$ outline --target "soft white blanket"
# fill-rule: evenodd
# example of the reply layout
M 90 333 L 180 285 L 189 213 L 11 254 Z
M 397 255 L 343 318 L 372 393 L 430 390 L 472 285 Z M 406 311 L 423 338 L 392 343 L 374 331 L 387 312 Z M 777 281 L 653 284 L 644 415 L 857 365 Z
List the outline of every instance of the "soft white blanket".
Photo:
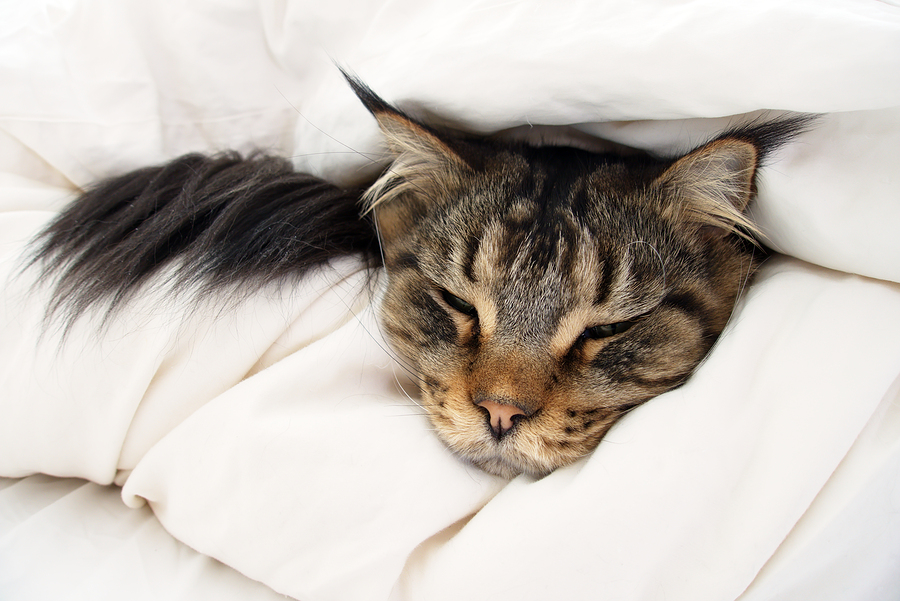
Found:
M 301 600 L 616 599 L 895 599 L 900 593 L 900 217 L 900 8 L 888 2 L 850 0 L 504 2 L 241 0 L 46 0 L 0 3 L 0 425 L 0 476 L 40 473 L 122 484 L 126 504 L 148 504 L 172 536 L 285 594 Z M 364 272 L 351 260 L 340 261 L 295 289 L 270 289 L 237 305 L 215 302 L 189 313 L 158 289 L 140 298 L 102 337 L 85 321 L 62 344 L 54 331 L 41 333 L 42 292 L 15 269 L 27 240 L 77 188 L 97 178 L 197 150 L 266 148 L 292 157 L 300 167 L 342 182 L 360 180 L 381 158 L 377 128 L 341 80 L 334 63 L 350 68 L 386 98 L 429 118 L 479 132 L 540 124 L 559 125 L 666 154 L 684 150 L 746 113 L 824 112 L 818 128 L 784 150 L 764 171 L 755 215 L 774 246 L 786 254 L 766 265 L 717 347 L 688 384 L 628 414 L 591 456 L 542 480 L 493 478 L 459 462 L 442 447 L 405 391 L 412 390 L 381 341 Z

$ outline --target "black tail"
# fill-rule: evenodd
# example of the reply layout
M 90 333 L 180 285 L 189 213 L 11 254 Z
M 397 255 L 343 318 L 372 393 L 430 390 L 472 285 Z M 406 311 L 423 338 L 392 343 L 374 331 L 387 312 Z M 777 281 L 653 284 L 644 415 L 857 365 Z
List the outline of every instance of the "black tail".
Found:
M 43 278 L 52 278 L 56 289 L 47 316 L 63 316 L 68 326 L 94 305 L 105 304 L 107 318 L 163 267 L 178 262 L 170 283 L 175 291 L 188 289 L 206 293 L 237 285 L 244 291 L 252 291 L 277 280 L 298 277 L 334 257 L 358 253 L 378 262 L 377 239 L 373 223 L 359 215 L 361 190 L 345 190 L 310 175 L 295 172 L 288 161 L 268 156 L 244 158 L 233 152 L 214 156 L 189 154 L 160 167 L 146 168 L 98 183 L 73 202 L 40 234 L 30 265 L 39 264 Z

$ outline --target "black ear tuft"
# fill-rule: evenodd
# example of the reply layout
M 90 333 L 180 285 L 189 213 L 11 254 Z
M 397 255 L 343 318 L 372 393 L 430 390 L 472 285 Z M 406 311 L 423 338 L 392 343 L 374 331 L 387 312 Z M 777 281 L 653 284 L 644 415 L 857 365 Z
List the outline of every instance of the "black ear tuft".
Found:
M 719 235 L 734 234 L 747 238 L 749 234 L 762 235 L 746 215 L 746 209 L 756 193 L 756 180 L 759 167 L 778 149 L 812 127 L 818 117 L 814 115 L 798 115 L 764 122 L 756 121 L 730 129 L 673 162 L 656 183 L 670 200 L 673 212 L 708 233 L 715 232 Z
M 389 114 L 411 121 L 414 121 L 408 115 L 393 105 L 377 94 L 358 77 L 349 73 L 341 67 L 337 67 L 350 85 L 350 88 L 366 109 L 377 119 L 380 115 Z
M 350 74 L 344 69 L 339 67 L 339 70 L 346 80 L 355 94 L 370 113 L 377 117 L 380 113 L 391 113 L 405 116 L 404 114 L 379 96 L 368 86 L 356 76 Z
M 435 129 L 415 119 L 386 102 L 355 76 L 341 70 L 348 83 L 364 105 L 374 116 L 383 134 L 386 145 L 392 159 L 391 167 L 366 191 L 365 198 L 369 210 L 383 207 L 402 198 L 408 204 L 420 205 L 423 200 L 433 201 L 446 196 L 446 192 L 457 186 L 462 175 L 472 171 L 475 160 L 474 144 L 452 134 Z M 379 222 L 383 242 L 389 238 L 393 229 L 390 224 L 391 220 L 382 210 Z
M 801 114 L 766 121 L 758 120 L 731 128 L 720 135 L 713 141 L 728 139 L 737 140 L 750 143 L 756 148 L 758 166 L 765 164 L 767 159 L 778 149 L 794 140 L 798 136 L 814 128 L 816 123 L 820 119 L 820 115 L 812 114 Z

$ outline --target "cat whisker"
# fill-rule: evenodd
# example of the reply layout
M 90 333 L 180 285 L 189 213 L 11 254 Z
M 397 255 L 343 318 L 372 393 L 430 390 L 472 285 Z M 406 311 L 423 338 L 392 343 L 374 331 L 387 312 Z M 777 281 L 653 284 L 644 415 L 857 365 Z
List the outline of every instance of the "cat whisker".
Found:
M 401 417 L 423 417 L 423 413 L 410 413 L 406 414 L 394 414 L 386 417 L 394 418 Z
M 330 155 L 343 155 L 352 154 L 362 156 L 374 163 L 378 160 L 367 155 L 375 153 L 363 153 L 362 151 L 352 150 L 341 151 L 337 150 L 335 151 L 322 151 L 305 153 L 293 154 L 288 157 L 290 159 Z
M 311 120 L 280 90 L 276 84 L 275 88 L 288 104 L 293 108 L 295 112 L 311 126 L 325 136 L 340 145 L 347 149 L 347 152 L 359 155 L 374 164 L 378 162 L 365 154 L 355 149 L 328 133 L 317 125 Z
M 394 379 L 396 384 L 399 389 L 408 400 L 414 405 L 424 411 L 426 411 L 425 405 L 411 396 L 406 390 L 401 383 L 395 372 L 393 373 Z
M 394 364 L 402 368 L 404 372 L 414 380 L 424 385 L 426 380 L 412 367 L 406 364 L 404 360 L 399 357 L 393 350 L 387 347 L 376 340 L 376 344 L 390 357 Z M 371 336 L 372 336 L 371 332 L 366 331 Z
M 425 380 L 410 366 L 390 349 L 386 349 L 382 347 L 395 362 L 399 365 L 410 375 L 416 380 L 424 384 Z M 389 277 L 385 261 L 383 238 L 377 219 L 373 219 L 373 224 L 375 228 L 376 236 L 378 243 L 378 248 L 385 277 Z M 380 336 L 384 339 L 384 333 L 381 327 L 380 320 L 376 320 L 375 325 L 378 330 Z M 413 402 L 417 402 L 409 396 L 404 389 L 404 392 Z M 403 388 L 398 379 L 397 384 L 403 391 Z
M 297 156 L 309 156 L 331 154 L 355 154 L 365 159 L 374 165 L 379 165 L 382 159 L 391 159 L 387 154 L 379 153 L 378 158 L 371 158 L 376 153 L 364 153 L 352 147 L 331 135 L 317 125 L 311 120 L 275 85 L 277 91 L 299 116 L 315 129 L 333 141 L 347 149 L 346 151 L 339 151 L 312 153 L 305 155 L 294 155 Z M 385 172 L 390 173 L 398 177 L 402 177 L 400 174 L 393 170 L 391 164 L 385 168 Z M 421 192 L 425 193 L 427 192 L 413 182 L 408 181 L 407 183 Z M 371 211 L 371 206 L 364 213 Z
M 384 339 L 383 334 L 380 340 L 371 332 L 358 313 L 352 311 L 351 307 L 342 297 L 341 301 L 348 310 L 352 312 L 353 316 L 357 323 L 363 330 L 388 357 L 392 360 L 393 364 L 398 365 L 413 379 L 423 383 L 426 381 L 411 367 L 407 365 L 391 348 L 380 341 Z M 379 334 L 382 334 L 379 321 L 376 318 L 375 324 L 378 329 Z M 395 380 L 397 380 L 398 388 L 403 389 L 394 373 Z M 372 295 L 374 291 L 369 290 Z

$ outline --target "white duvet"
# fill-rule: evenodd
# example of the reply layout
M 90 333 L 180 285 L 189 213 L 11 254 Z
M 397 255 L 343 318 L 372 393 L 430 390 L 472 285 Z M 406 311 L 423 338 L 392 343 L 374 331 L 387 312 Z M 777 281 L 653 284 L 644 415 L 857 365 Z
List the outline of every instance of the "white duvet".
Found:
M 900 7 L 878 1 L 510 2 L 224 0 L 0 0 L 0 476 L 20 477 L 38 473 L 120 484 L 126 505 L 148 505 L 173 537 L 290 597 L 301 600 L 620 599 L 711 600 L 897 599 L 900 593 Z M 747 113 L 791 111 L 824 113 L 817 128 L 786 148 L 764 170 L 754 215 L 781 256 L 767 262 L 712 354 L 686 386 L 654 399 L 622 420 L 593 454 L 540 480 L 494 478 L 460 462 L 443 448 L 406 392 L 413 390 L 381 340 L 366 275 L 353 260 L 340 260 L 296 288 L 269 289 L 235 306 L 215 300 L 190 313 L 156 289 L 139 298 L 101 337 L 88 321 L 80 323 L 65 342 L 41 327 L 43 293 L 16 267 L 27 240 L 83 184 L 192 151 L 262 148 L 293 158 L 299 167 L 344 183 L 362 179 L 381 158 L 377 127 L 340 78 L 335 62 L 356 73 L 384 97 L 422 116 L 480 133 L 531 125 L 558 125 L 669 155 L 687 149 Z M 17 547 L 8 541 L 0 551 L 12 558 Z

